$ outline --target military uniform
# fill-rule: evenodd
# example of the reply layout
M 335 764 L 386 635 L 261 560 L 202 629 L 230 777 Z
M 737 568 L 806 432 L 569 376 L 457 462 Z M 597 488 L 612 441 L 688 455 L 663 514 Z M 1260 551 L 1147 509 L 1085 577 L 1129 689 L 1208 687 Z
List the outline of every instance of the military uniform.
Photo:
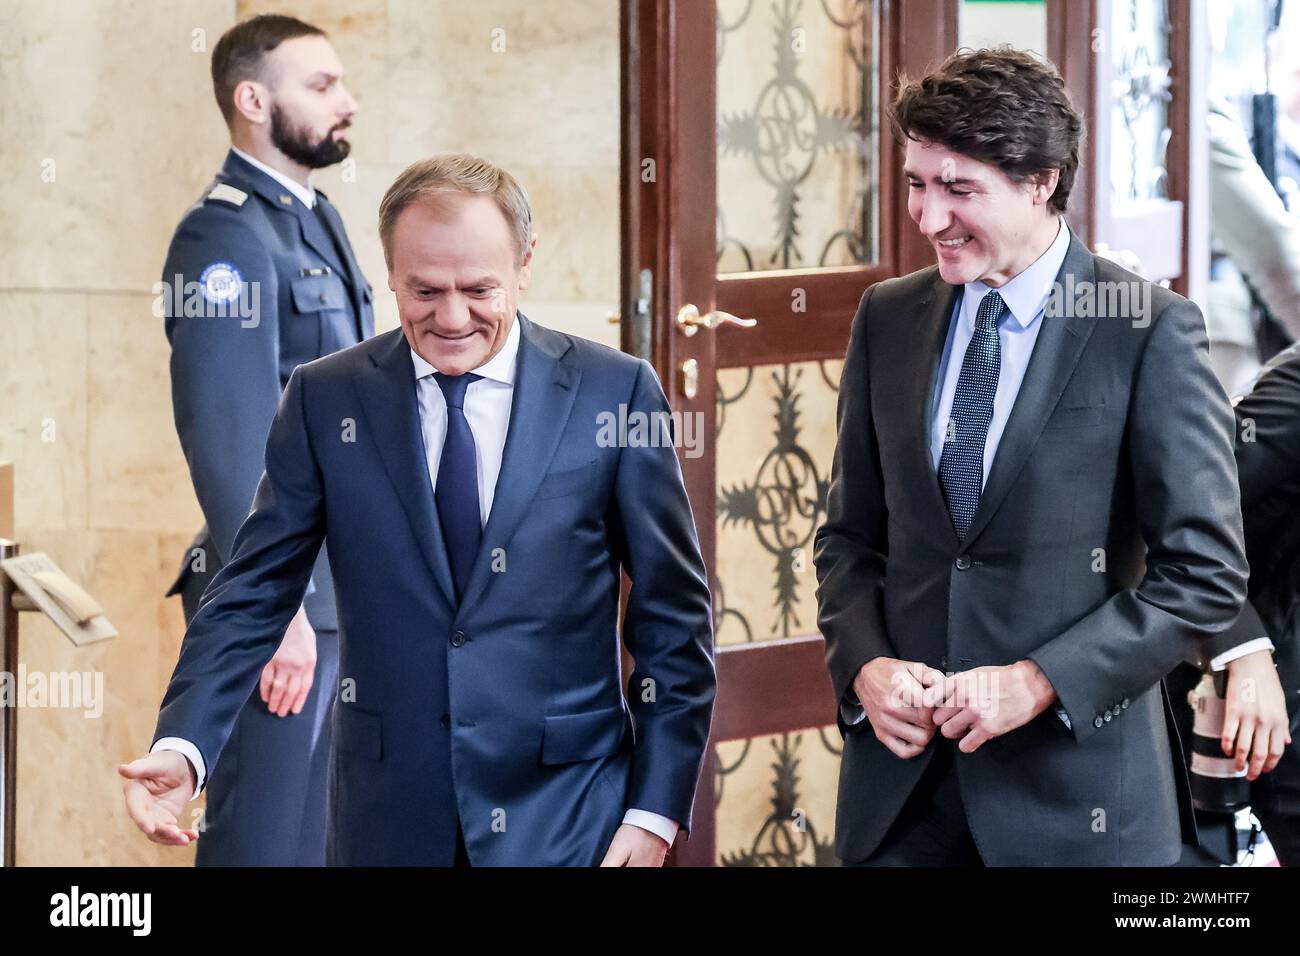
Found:
M 180 573 L 168 594 L 181 594 L 188 624 L 205 589 L 230 556 L 235 533 L 248 513 L 263 469 L 265 442 L 284 387 L 294 368 L 373 336 L 372 290 L 360 270 L 337 212 L 318 189 L 311 209 L 299 194 L 312 195 L 301 186 L 283 181 L 234 148 L 214 182 L 184 216 L 173 237 L 163 272 L 162 311 L 172 351 L 170 365 L 175 423 L 206 524 L 183 557 Z M 329 716 L 338 681 L 337 618 L 327 553 L 321 550 L 303 606 L 317 635 L 318 663 L 313 687 L 301 715 L 273 716 L 255 688 L 216 767 L 202 755 L 208 800 L 196 857 L 199 865 L 323 865 Z

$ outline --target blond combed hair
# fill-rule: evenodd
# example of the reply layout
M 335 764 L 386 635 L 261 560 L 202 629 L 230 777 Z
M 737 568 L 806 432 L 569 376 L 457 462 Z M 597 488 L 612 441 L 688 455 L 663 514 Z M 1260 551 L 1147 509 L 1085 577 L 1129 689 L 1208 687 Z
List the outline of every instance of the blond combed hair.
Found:
M 392 266 L 391 238 L 397 219 L 406 208 L 417 203 L 439 206 L 447 197 L 458 195 L 490 195 L 503 214 L 510 229 L 518 263 L 522 264 L 530 246 L 532 229 L 532 212 L 527 192 L 508 172 L 485 159 L 464 153 L 443 153 L 421 160 L 408 166 L 387 190 L 379 209 L 379 230 L 387 265 Z

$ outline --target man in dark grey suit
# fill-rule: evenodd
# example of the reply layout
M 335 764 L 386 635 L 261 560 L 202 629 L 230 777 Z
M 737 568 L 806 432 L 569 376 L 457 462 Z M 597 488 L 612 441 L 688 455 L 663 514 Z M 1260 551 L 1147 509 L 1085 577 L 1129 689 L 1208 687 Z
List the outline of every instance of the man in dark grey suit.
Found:
M 846 862 L 884 865 L 1170 865 L 1195 834 L 1180 748 L 1161 678 L 1234 621 L 1245 595 L 1246 575 L 1229 403 L 1210 370 L 1203 319 L 1192 303 L 1091 254 L 1064 223 L 1082 125 L 1054 68 L 1028 55 L 1002 49 L 955 54 L 935 74 L 904 86 L 893 106 L 894 133 L 905 146 L 910 214 L 936 251 L 938 266 L 870 287 L 854 322 L 843 374 L 828 515 L 815 543 L 820 623 L 845 732 L 835 850 Z

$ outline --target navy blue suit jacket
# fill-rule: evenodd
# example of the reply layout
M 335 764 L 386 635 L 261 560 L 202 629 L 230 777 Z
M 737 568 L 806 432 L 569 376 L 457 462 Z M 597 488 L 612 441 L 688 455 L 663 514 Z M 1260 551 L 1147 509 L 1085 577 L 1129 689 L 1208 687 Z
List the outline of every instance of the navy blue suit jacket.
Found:
M 191 739 L 212 767 L 243 704 L 298 605 L 322 541 L 330 541 L 340 625 L 340 691 L 334 714 L 328 859 L 333 864 L 451 864 L 458 816 L 475 865 L 598 864 L 629 806 L 660 814 L 688 827 L 714 699 L 711 604 L 693 520 L 674 449 L 642 443 L 620 447 L 601 440 L 602 413 L 666 413 L 667 401 L 648 363 L 522 318 L 519 364 L 501 473 L 475 569 L 458 607 L 434 504 L 423 444 L 409 346 L 399 329 L 295 370 L 271 429 L 254 508 L 236 537 L 233 559 L 214 581 L 185 637 L 154 735 Z M 626 706 L 620 688 L 619 613 L 620 569 L 632 580 L 622 634 L 636 662 Z
M 173 236 L 163 273 L 164 289 L 176 289 L 164 299 L 165 330 L 172 348 L 170 364 L 175 423 L 206 524 L 186 554 L 170 594 L 180 593 L 195 568 L 195 548 L 203 549 L 205 572 L 215 573 L 230 556 L 236 531 L 247 515 L 262 471 L 266 438 L 282 392 L 294 367 L 368 339 L 374 332 L 371 287 L 362 274 L 338 214 L 321 191 L 315 191 L 320 214 L 307 208 L 278 182 L 233 152 L 203 198 L 186 212 Z M 191 302 L 203 306 L 203 298 L 185 292 L 203 288 L 203 276 L 213 267 L 224 276 L 236 275 L 247 304 L 255 291 L 257 311 L 221 318 L 185 313 Z M 306 603 L 308 618 L 316 630 L 335 630 L 335 605 L 327 558 L 322 552 Z

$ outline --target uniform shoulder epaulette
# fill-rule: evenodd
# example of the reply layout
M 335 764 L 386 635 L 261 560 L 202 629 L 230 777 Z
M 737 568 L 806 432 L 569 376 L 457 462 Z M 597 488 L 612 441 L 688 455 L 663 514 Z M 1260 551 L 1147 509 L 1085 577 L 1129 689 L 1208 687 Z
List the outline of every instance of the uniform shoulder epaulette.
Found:
M 224 202 L 237 207 L 242 206 L 248 197 L 247 193 L 226 183 L 220 183 L 211 190 L 204 199 Z

